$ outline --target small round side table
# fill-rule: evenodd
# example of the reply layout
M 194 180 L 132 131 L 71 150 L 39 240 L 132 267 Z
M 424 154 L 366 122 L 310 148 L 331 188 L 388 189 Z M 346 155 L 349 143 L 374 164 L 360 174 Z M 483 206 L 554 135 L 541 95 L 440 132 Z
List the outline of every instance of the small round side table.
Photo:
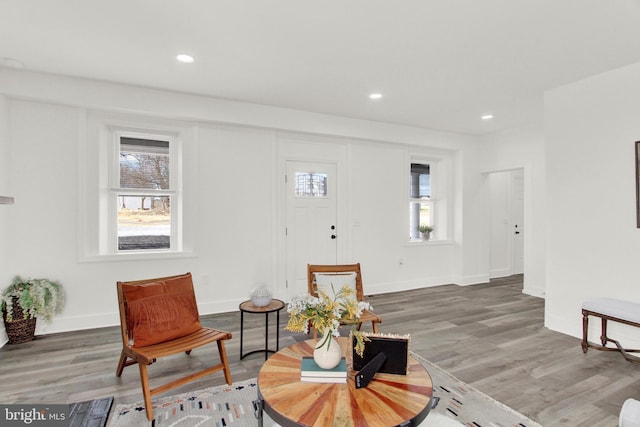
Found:
M 280 312 L 285 306 L 284 302 L 278 299 L 273 299 L 267 306 L 259 307 L 256 306 L 249 300 L 242 302 L 239 306 L 241 314 L 240 348 L 240 360 L 251 354 L 262 352 L 265 352 L 265 360 L 268 360 L 268 353 L 276 353 L 279 349 L 279 322 Z M 244 312 L 248 313 L 259 314 L 265 313 L 265 344 L 264 349 L 256 350 L 243 354 L 243 341 L 244 319 Z M 276 350 L 270 350 L 268 345 L 269 331 L 269 314 L 275 312 L 276 314 Z

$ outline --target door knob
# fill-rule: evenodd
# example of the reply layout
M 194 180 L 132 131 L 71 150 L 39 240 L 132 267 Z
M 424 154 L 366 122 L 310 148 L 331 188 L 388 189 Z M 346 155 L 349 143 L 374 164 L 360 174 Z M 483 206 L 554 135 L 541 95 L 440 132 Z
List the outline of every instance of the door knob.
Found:
M 331 237 L 331 239 L 335 239 L 338 237 L 334 234 L 332 234 Z

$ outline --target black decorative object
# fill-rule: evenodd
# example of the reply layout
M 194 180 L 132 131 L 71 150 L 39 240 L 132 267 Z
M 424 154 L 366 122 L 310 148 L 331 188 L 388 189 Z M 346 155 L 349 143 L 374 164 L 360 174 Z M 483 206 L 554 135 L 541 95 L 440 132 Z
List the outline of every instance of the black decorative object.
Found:
M 362 388 L 367 386 L 372 379 L 379 370 L 386 360 L 386 355 L 383 353 L 379 353 L 370 361 L 356 374 L 355 379 L 356 389 Z
M 364 352 L 362 357 L 358 356 L 354 349 L 353 353 L 353 370 L 357 372 L 361 370 L 380 353 L 385 353 L 386 359 L 377 372 L 384 373 L 403 375 L 407 375 L 409 346 L 410 339 L 408 335 L 404 336 L 376 334 L 365 334 L 366 338 Z M 355 338 L 352 336 L 352 340 L 355 346 Z

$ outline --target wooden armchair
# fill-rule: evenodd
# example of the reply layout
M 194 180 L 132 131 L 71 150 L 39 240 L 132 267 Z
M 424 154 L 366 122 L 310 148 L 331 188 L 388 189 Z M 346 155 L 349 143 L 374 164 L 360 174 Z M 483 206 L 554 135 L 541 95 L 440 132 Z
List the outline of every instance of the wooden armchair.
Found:
M 232 379 L 223 340 L 231 339 L 231 333 L 201 326 L 193 286 L 191 273 L 182 275 L 126 282 L 117 282 L 117 286 L 123 346 L 116 373 L 120 378 L 124 367 L 138 363 L 147 417 L 150 421 L 154 418 L 151 397 L 223 369 L 226 383 L 231 385 Z M 158 358 L 184 352 L 189 355 L 192 349 L 214 342 L 217 343 L 221 363 L 150 389 L 146 365 L 152 365 Z
M 350 280 L 349 276 L 355 275 L 355 279 L 354 284 L 358 301 L 365 301 L 364 296 L 360 263 L 355 264 L 341 265 L 314 265 L 308 264 L 308 292 L 312 295 L 317 296 L 318 277 L 336 276 L 336 278 L 344 277 L 346 280 Z M 364 310 L 359 319 L 359 323 L 355 326 L 359 331 L 363 322 L 371 322 L 373 332 L 378 334 L 378 324 L 382 322 L 382 318 L 370 310 Z M 333 283 L 338 287 L 342 287 L 345 283 Z M 314 329 L 314 337 L 316 332 Z

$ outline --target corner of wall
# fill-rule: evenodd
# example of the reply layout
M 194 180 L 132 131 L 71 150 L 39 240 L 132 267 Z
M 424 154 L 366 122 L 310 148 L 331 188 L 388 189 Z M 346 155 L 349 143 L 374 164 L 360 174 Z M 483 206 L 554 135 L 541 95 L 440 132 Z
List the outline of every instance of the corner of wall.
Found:
M 545 289 L 543 288 L 524 288 L 521 293 L 528 295 L 541 298 L 545 298 Z

